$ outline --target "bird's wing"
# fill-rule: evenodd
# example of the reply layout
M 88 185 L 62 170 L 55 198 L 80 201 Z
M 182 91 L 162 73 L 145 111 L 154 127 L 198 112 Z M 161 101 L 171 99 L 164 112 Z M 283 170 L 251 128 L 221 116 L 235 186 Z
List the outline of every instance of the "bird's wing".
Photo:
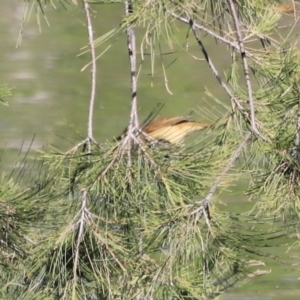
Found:
M 142 129 L 147 133 L 152 132 L 156 130 L 160 129 L 167 126 L 172 126 L 181 123 L 188 122 L 188 118 L 186 117 L 173 117 L 169 118 L 160 118 L 152 121 L 145 125 L 144 125 Z
M 149 129 L 149 128 L 144 129 L 145 132 L 153 138 L 156 139 L 160 139 L 165 140 L 171 143 L 172 144 L 177 144 L 181 142 L 185 137 L 194 132 L 205 128 L 211 126 L 211 124 L 207 123 L 197 122 L 193 122 L 182 119 L 177 121 L 176 123 L 172 122 L 171 121 L 171 125 L 167 125 L 166 126 L 167 122 L 164 123 L 164 127 L 160 122 L 160 126 L 153 127 Z

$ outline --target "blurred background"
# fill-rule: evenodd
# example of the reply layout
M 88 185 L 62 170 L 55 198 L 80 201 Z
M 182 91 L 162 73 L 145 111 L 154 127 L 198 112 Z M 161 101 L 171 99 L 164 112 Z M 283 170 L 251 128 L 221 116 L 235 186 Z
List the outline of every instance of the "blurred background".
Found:
M 1 81 L 14 88 L 12 97 L 6 99 L 9 103 L 9 107 L 1 107 L 0 124 L 2 129 L 0 135 L 1 144 L 6 144 L 8 148 L 19 148 L 22 140 L 29 141 L 35 133 L 34 147 L 38 148 L 47 143 L 63 148 L 68 146 L 67 142 L 57 136 L 62 136 L 79 141 L 85 135 L 90 94 L 90 68 L 80 71 L 90 60 L 89 53 L 79 56 L 87 42 L 87 35 L 84 16 L 80 7 L 76 8 L 68 6 L 66 11 L 61 7 L 54 8 L 49 6 L 45 12 L 50 26 L 41 18 L 41 33 L 34 12 L 21 28 L 24 9 L 22 2 L 13 0 L 6 3 L 1 13 L 1 37 L 3 41 L 1 49 L 2 61 L 0 67 Z M 213 91 L 215 96 L 225 97 L 192 38 L 188 46 L 191 54 L 185 52 L 185 40 L 187 29 L 178 25 L 175 35 L 179 42 L 172 44 L 173 52 L 162 42 L 164 54 L 163 59 L 165 64 L 169 87 L 172 95 L 166 91 L 159 55 L 154 70 L 154 76 L 151 76 L 151 67 L 150 56 L 146 54 L 138 84 L 138 97 L 140 120 L 146 117 L 157 103 L 166 103 L 160 115 L 170 116 L 188 114 L 191 109 L 201 109 L 206 89 Z M 125 35 L 121 34 L 97 48 L 97 54 L 101 53 L 110 44 L 110 49 L 97 62 L 97 88 L 94 124 L 95 137 L 100 141 L 109 140 L 120 133 L 127 124 L 130 105 L 130 79 L 129 62 Z M 123 12 L 123 5 L 110 4 L 94 6 L 95 11 L 94 20 L 95 38 L 118 26 Z M 218 58 L 216 62 L 221 71 L 226 62 L 221 44 L 218 49 L 209 47 L 210 54 Z M 22 41 L 20 46 L 15 47 L 22 27 Z M 193 58 L 191 53 L 200 59 Z M 140 54 L 137 61 L 141 61 Z

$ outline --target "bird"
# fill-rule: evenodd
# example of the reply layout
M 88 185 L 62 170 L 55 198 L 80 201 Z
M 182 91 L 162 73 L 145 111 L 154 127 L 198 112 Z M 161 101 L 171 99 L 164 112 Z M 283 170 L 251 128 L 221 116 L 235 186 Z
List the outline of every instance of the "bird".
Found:
M 186 137 L 192 133 L 203 129 L 212 125 L 208 123 L 194 121 L 190 121 L 188 117 L 177 116 L 175 117 L 157 118 L 141 126 L 140 127 L 140 131 L 146 135 L 141 134 L 141 139 L 144 143 L 149 136 L 148 140 L 152 140 L 157 141 L 161 140 L 170 144 L 176 145 L 181 144 Z M 127 132 L 127 127 L 118 139 L 119 141 Z
M 282 4 L 278 6 L 275 9 L 280 12 L 285 13 L 294 13 L 295 11 L 295 9 L 293 5 L 287 4 Z

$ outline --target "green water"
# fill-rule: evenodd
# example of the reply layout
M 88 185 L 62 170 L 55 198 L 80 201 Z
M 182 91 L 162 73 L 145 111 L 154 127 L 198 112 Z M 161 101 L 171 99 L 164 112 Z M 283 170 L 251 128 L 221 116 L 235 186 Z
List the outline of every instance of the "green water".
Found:
M 6 148 L 3 161 L 3 169 L 8 170 L 12 167 L 22 144 L 25 152 L 35 134 L 32 149 L 39 150 L 45 145 L 52 145 L 63 150 L 69 148 L 86 136 L 86 126 L 90 93 L 90 71 L 80 72 L 81 68 L 90 61 L 89 55 L 77 56 L 86 44 L 86 28 L 81 24 L 84 19 L 80 8 L 67 12 L 60 8 L 55 10 L 49 6 L 46 11 L 50 27 L 42 20 L 42 35 L 39 31 L 33 12 L 30 22 L 26 22 L 21 46 L 15 47 L 22 20 L 23 8 L 20 1 L 10 0 L 1 6 L 0 30 L 1 50 L 0 78 L 2 82 L 14 87 L 13 96 L 7 99 L 9 103 L 8 107 L 1 106 L 0 115 L 0 140 L 2 147 Z M 142 121 L 158 102 L 166 103 L 161 115 L 182 115 L 189 112 L 192 107 L 200 111 L 199 119 L 205 121 L 222 116 L 222 109 L 209 104 L 209 98 L 205 93 L 206 89 L 211 91 L 224 102 L 228 101 L 204 60 L 195 60 L 183 50 L 186 29 L 178 25 L 176 35 L 179 41 L 174 44 L 174 53 L 164 56 L 166 65 L 171 64 L 167 69 L 169 86 L 173 96 L 166 91 L 161 67 L 157 64 L 154 77 L 150 77 L 151 69 L 150 60 L 147 56 L 140 74 L 138 89 L 139 112 Z M 109 140 L 120 133 L 126 125 L 130 108 L 129 67 L 125 36 L 121 35 L 114 41 L 109 51 L 97 63 L 97 93 L 94 123 L 94 136 L 99 141 Z M 300 259 L 295 256 L 298 252 L 284 253 L 284 248 L 274 248 L 274 254 L 284 258 L 296 266 L 280 264 L 270 260 L 263 269 L 272 270 L 271 274 L 259 277 L 230 291 L 223 299 L 299 299 L 300 293 L 297 268 L 296 263 L 300 263 Z M 96 37 L 119 25 L 119 16 L 122 12 L 122 5 L 102 5 L 95 8 L 98 14 L 93 19 Z M 223 46 L 216 48 L 213 41 L 204 38 L 220 72 L 226 67 L 228 60 L 224 55 Z M 238 187 L 225 202 L 230 203 L 238 213 L 245 211 L 252 206 L 237 192 L 243 188 Z M 202 57 L 197 45 L 191 39 L 189 47 L 191 53 L 202 59 Z M 99 54 L 112 41 L 96 49 Z

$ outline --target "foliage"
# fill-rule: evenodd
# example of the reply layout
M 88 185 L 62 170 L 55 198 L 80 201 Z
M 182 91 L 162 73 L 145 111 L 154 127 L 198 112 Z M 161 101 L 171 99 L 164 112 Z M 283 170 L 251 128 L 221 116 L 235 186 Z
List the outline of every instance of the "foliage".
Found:
M 206 214 L 206 218 L 200 218 L 193 212 L 199 206 L 195 204 L 195 195 L 200 195 L 205 192 L 222 166 L 224 155 L 211 156 L 211 150 L 214 146 L 210 143 L 210 149 L 207 145 L 198 146 L 198 152 L 164 146 L 146 149 L 134 148 L 131 153 L 132 165 L 128 170 L 128 156 L 113 144 L 106 144 L 99 148 L 95 146 L 92 157 L 88 161 L 86 155 L 78 152 L 67 155 L 47 155 L 48 175 L 35 199 L 39 206 L 46 208 L 35 222 L 36 227 L 29 236 L 34 245 L 25 264 L 25 287 L 11 290 L 12 295 L 27 299 L 40 299 L 46 295 L 62 299 L 90 297 L 92 299 L 114 299 L 119 295 L 127 299 L 145 296 L 158 298 L 183 297 L 187 295 L 200 298 L 220 292 L 225 289 L 229 282 L 245 277 L 249 272 L 244 269 L 245 257 L 251 258 L 256 251 L 254 238 L 248 238 L 238 230 L 241 219 L 236 219 L 221 213 L 213 206 Z
M 24 191 L 11 182 L 3 190 L 3 222 L 1 235 L 9 234 L 1 258 L 5 263 L 10 255 L 18 255 L 18 261 L 12 264 L 16 270 L 1 277 L 4 286 L 3 293 L 7 299 L 197 299 L 216 298 L 234 284 L 254 274 L 248 266 L 249 261 L 273 256 L 260 251 L 261 242 L 272 238 L 255 223 L 270 224 L 269 216 L 275 221 L 299 216 L 299 172 L 300 122 L 299 99 L 299 51 L 285 40 L 273 37 L 281 14 L 276 3 L 262 0 L 252 1 L 142 1 L 133 1 L 125 1 L 125 15 L 120 17 L 120 27 L 109 32 L 94 43 L 90 7 L 88 1 L 82 1 L 88 26 L 89 48 L 92 58 L 92 82 L 88 131 L 87 138 L 67 153 L 45 154 L 46 177 L 37 179 L 38 183 Z M 159 56 L 168 92 L 167 74 L 162 55 L 166 46 L 172 49 L 177 42 L 175 31 L 179 22 L 186 24 L 187 42 L 196 45 L 224 91 L 224 99 L 217 99 L 210 93 L 211 98 L 227 110 L 223 117 L 217 116 L 211 128 L 195 136 L 196 143 L 190 147 L 145 143 L 141 139 L 137 120 L 136 99 L 137 74 L 135 28 L 143 28 L 143 37 L 140 46 L 143 60 L 146 49 L 150 50 L 153 75 L 157 57 Z M 127 35 L 128 49 L 130 59 L 132 108 L 127 134 L 118 142 L 97 144 L 92 132 L 93 107 L 95 92 L 95 46 L 124 31 Z M 238 182 L 241 178 L 251 178 L 248 190 L 249 199 L 257 200 L 253 209 L 256 217 L 220 212 L 220 193 Z M 201 33 L 226 45 L 231 62 L 228 66 L 225 79 L 215 66 L 213 57 L 207 50 Z M 44 14 L 44 1 L 27 1 Z M 282 236 L 281 227 L 271 232 L 273 240 Z M 26 249 L 26 260 L 20 248 L 22 243 Z M 16 227 L 20 219 L 28 221 Z M 14 199 L 15 208 L 10 206 L 10 199 Z
M 24 190 L 24 188 L 14 182 L 12 176 L 1 176 L 0 191 L 0 245 L 0 269 L 1 287 L 0 294 L 3 299 L 7 297 L 6 291 L 8 290 L 10 285 L 15 285 L 14 278 L 22 270 L 23 262 L 26 258 L 28 254 L 28 250 L 32 247 L 32 241 L 29 237 L 30 231 L 34 229 L 33 225 L 38 217 L 38 213 L 42 208 L 37 206 L 37 204 L 33 200 L 37 191 L 37 187 L 33 186 Z M 20 285 L 20 281 L 16 284 Z M 20 169 L 22 173 L 24 170 Z

